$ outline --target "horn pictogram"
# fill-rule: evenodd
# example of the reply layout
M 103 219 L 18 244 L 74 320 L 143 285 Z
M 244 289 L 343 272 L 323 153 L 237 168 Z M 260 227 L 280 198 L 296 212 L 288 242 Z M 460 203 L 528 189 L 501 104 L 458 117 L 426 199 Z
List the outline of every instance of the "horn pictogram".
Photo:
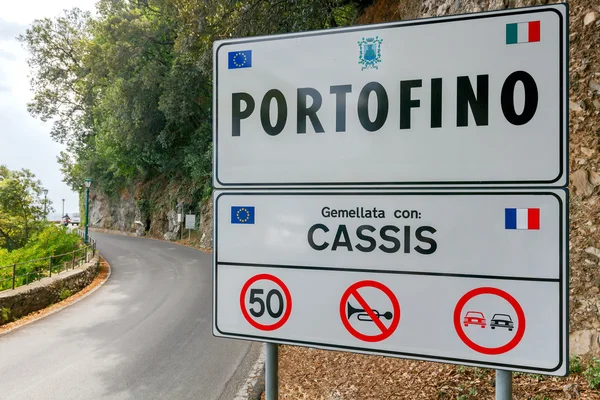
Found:
M 348 301 L 347 306 L 347 311 L 348 319 L 354 314 L 358 313 L 357 318 L 360 321 L 372 321 L 371 317 L 366 313 L 364 309 L 354 308 Z M 373 312 L 379 319 L 383 318 L 389 320 L 391 320 L 393 316 L 392 312 L 388 311 L 383 314 L 373 308 Z

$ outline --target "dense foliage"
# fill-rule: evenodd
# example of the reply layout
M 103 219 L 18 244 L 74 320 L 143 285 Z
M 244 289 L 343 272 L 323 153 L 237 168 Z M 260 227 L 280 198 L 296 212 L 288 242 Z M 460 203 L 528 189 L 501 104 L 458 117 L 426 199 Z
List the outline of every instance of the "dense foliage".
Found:
M 68 152 L 61 153 L 60 160 L 66 181 L 78 191 L 85 177 L 92 177 L 95 189 L 113 195 L 134 184 L 155 190 L 155 182 L 178 182 L 186 192 L 189 200 L 198 200 L 210 193 L 212 153 L 211 146 L 212 42 L 218 39 L 319 29 L 351 24 L 359 12 L 371 2 L 362 0 L 253 0 L 245 1 L 223 0 L 99 0 L 95 17 L 75 8 L 54 19 L 37 20 L 21 39 L 31 54 L 29 64 L 32 71 L 32 85 L 35 95 L 29 106 L 29 113 L 44 120 L 53 120 L 52 138 L 68 145 Z
M 70 233 L 63 227 L 52 225 L 46 225 L 45 227 L 31 236 L 25 246 L 12 251 L 0 248 L 0 290 L 9 289 L 12 285 L 12 265 L 16 264 L 15 272 L 17 277 L 16 282 L 16 286 L 22 285 L 44 276 L 48 273 L 49 262 L 48 257 L 55 256 L 52 261 L 53 272 L 59 271 L 63 263 L 72 261 L 72 252 L 82 246 L 82 242 L 78 234 Z
M 10 252 L 4 249 L 0 249 L 0 267 L 35 259 L 46 258 L 52 255 L 57 255 L 69 253 L 78 248 L 81 243 L 80 236 L 74 233 L 70 233 L 63 227 L 52 225 L 48 225 L 41 231 L 33 235 L 25 246 L 19 249 Z
M 9 170 L 6 166 L 0 164 L 0 249 L 14 250 L 23 246 L 29 241 L 30 237 L 44 227 L 44 210 L 51 212 L 50 201 L 44 197 L 42 184 L 29 170 L 25 169 L 18 171 Z

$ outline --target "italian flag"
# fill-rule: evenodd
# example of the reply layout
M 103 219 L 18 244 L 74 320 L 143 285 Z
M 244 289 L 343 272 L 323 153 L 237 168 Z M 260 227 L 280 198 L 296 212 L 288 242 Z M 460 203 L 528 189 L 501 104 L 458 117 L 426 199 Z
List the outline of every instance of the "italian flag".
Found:
M 540 21 L 532 21 L 528 22 L 507 24 L 506 27 L 506 44 L 531 43 L 540 41 Z

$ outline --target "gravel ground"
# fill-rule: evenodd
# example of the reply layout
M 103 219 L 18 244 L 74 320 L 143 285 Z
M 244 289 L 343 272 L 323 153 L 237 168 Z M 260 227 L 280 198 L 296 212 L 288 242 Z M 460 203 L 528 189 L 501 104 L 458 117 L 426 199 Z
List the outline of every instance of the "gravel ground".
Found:
M 495 370 L 456 366 L 437 363 L 405 360 L 376 356 L 371 356 L 290 346 L 280 346 L 279 377 L 280 399 L 309 400 L 395 400 L 403 399 L 469 400 L 494 398 Z M 548 400 L 567 399 L 600 399 L 600 391 L 590 389 L 584 376 L 580 373 L 571 374 L 568 378 L 560 378 L 529 374 L 515 373 L 513 379 L 514 399 Z M 574 391 L 579 392 L 579 397 L 567 397 L 574 396 Z

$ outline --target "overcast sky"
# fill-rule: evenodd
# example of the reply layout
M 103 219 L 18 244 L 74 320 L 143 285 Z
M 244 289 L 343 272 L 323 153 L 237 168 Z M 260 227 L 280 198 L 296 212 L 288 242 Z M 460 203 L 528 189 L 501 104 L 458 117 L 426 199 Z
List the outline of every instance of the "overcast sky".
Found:
M 61 199 L 65 199 L 65 212 L 72 213 L 78 211 L 78 196 L 63 182 L 59 164 L 55 161 L 63 146 L 53 141 L 49 134 L 51 122 L 45 123 L 31 117 L 27 111 L 26 105 L 32 96 L 29 85 L 27 59 L 28 53 L 16 39 L 18 35 L 24 33 L 34 20 L 46 17 L 54 17 L 60 14 L 62 10 L 76 7 L 93 12 L 96 0 L 34 0 L 16 1 L 0 0 L 1 11 L 0 16 L 0 162 L 12 170 L 26 168 L 31 170 L 49 191 L 48 196 L 53 203 L 53 207 L 59 214 L 62 210 L 62 203 Z

